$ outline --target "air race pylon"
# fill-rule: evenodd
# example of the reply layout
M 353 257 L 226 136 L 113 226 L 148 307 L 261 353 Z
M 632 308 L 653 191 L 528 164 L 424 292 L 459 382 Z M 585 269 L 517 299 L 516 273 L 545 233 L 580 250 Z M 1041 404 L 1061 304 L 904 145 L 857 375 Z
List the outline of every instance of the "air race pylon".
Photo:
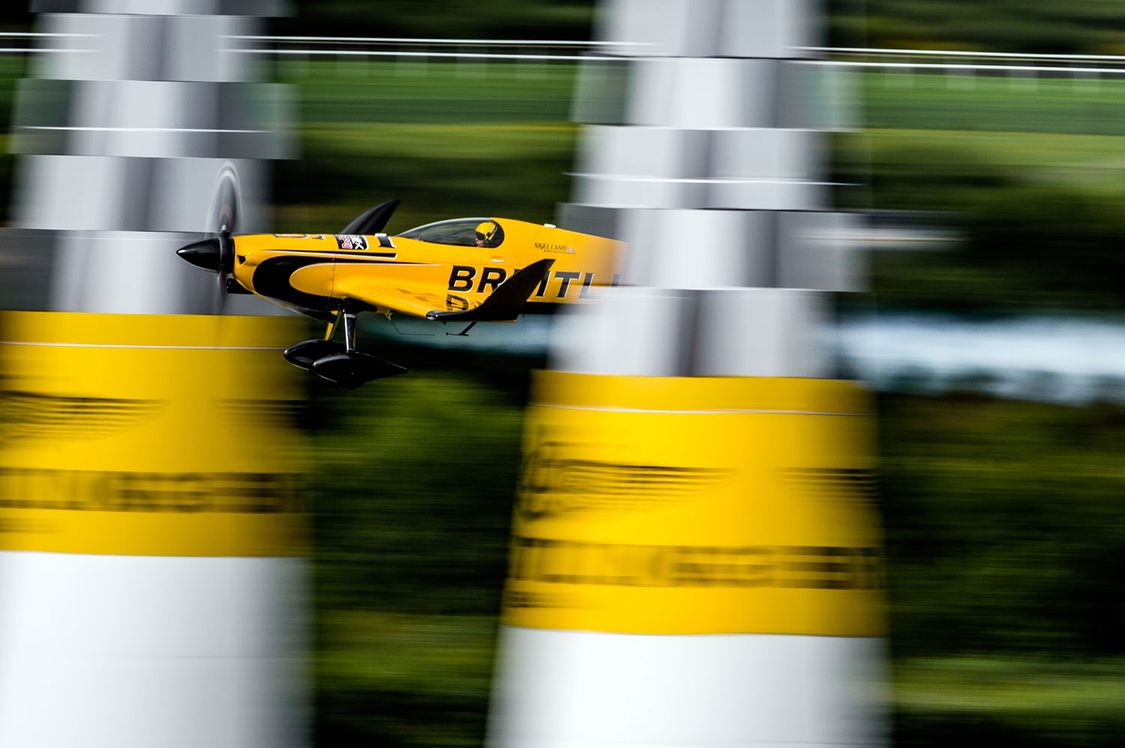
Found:
M 821 151 L 832 123 L 816 120 L 832 97 L 808 55 L 815 42 L 813 4 L 791 0 L 614 0 L 603 3 L 606 37 L 620 60 L 586 65 L 576 112 L 584 122 L 572 204 L 564 206 L 559 225 L 625 239 L 630 246 L 624 286 L 607 295 L 605 303 L 564 317 L 555 339 L 551 372 L 538 375 L 528 413 L 488 741 L 492 748 L 556 748 L 882 745 L 886 743 L 880 702 L 885 624 L 881 537 L 872 501 L 873 473 L 871 406 L 861 385 L 834 379 L 819 334 L 830 313 L 828 291 L 852 290 L 857 279 L 840 239 L 848 217 L 831 212 Z
M 20 199 L 13 212 L 15 227 L 2 236 L 5 311 L 0 318 L 0 743 L 7 748 L 285 747 L 305 744 L 305 515 L 298 436 L 292 420 L 299 391 L 278 351 L 297 334 L 287 319 L 216 314 L 220 299 L 215 286 L 175 256 L 175 248 L 224 226 L 253 227 L 265 198 L 262 159 L 279 157 L 281 140 L 268 85 L 254 80 L 245 55 L 228 50 L 234 36 L 253 34 L 257 19 L 239 14 L 271 14 L 274 2 L 52 0 L 39 3 L 47 53 L 38 56 L 38 76 L 21 82 L 14 146 L 20 156 Z

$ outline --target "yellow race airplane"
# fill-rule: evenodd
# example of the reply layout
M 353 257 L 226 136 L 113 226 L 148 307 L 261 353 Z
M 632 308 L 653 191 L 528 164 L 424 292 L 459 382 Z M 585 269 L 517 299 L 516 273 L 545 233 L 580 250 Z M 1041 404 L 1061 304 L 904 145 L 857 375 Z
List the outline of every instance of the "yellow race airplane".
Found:
M 596 298 L 596 289 L 619 284 L 617 266 L 624 245 L 613 240 L 511 219 L 482 217 L 445 220 L 413 228 L 394 237 L 382 232 L 399 202 L 394 199 L 367 210 L 338 234 L 277 234 L 233 235 L 224 228 L 218 236 L 190 244 L 176 251 L 181 258 L 199 267 L 218 273 L 221 293 L 252 293 L 328 324 L 323 338 L 303 341 L 283 351 L 286 361 L 344 387 L 356 387 L 368 381 L 405 372 L 405 368 L 356 350 L 356 317 L 363 312 L 402 315 L 445 323 L 466 323 L 457 335 L 464 335 L 480 321 L 515 321 L 520 314 L 551 311 L 561 304 L 582 303 Z M 343 320 L 344 344 L 333 341 L 339 320 Z

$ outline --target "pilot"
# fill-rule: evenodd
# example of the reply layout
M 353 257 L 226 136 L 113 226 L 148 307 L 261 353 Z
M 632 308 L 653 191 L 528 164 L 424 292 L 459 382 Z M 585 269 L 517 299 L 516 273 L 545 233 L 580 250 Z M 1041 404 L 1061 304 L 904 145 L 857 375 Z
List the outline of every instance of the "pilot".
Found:
M 494 221 L 486 221 L 477 225 L 475 232 L 475 245 L 478 247 L 494 247 L 498 245 L 500 234 L 499 227 Z

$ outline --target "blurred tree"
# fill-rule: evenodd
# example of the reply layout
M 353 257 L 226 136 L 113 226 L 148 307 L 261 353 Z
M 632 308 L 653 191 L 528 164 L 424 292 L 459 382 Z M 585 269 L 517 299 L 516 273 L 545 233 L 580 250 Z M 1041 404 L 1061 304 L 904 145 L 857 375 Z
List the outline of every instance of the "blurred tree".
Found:
M 296 0 L 294 16 L 277 21 L 277 33 L 371 36 L 386 37 L 436 37 L 458 39 L 507 38 L 562 39 L 591 39 L 591 24 L 596 0 L 432 0 L 423 4 L 412 0 L 381 0 L 377 2 L 359 3 L 349 0 Z
M 1018 303 L 1025 300 L 1040 306 L 1099 307 L 1122 308 L 1125 304 L 1125 291 L 1120 276 L 1122 262 L 1120 245 L 1125 233 L 1125 214 L 1121 211 L 1121 195 L 1086 190 L 1062 183 L 1030 184 L 986 194 L 973 205 L 967 222 L 968 238 L 965 249 L 968 264 L 990 267 L 996 274 L 1012 279 L 1022 279 L 1023 285 L 1007 284 L 1008 301 Z
M 1122 54 L 1125 49 L 1125 5 L 1115 0 L 1071 0 L 1065 3 L 1017 0 L 830 0 L 831 26 L 831 43 L 836 46 L 864 46 L 884 48 L 961 49 L 1017 52 Z
M 951 656 L 963 654 L 1076 658 L 1125 654 L 1125 607 L 1121 594 L 1125 525 L 1121 523 L 1119 445 L 1125 434 L 1125 409 L 1111 405 L 1083 408 L 999 401 L 975 396 L 929 398 L 886 395 L 879 400 L 883 489 L 892 607 L 892 647 L 899 656 Z
M 519 465 L 519 437 L 529 361 L 463 357 L 457 365 L 507 383 L 507 396 L 497 387 L 473 383 L 470 377 L 424 372 L 417 352 L 403 351 L 394 360 L 409 364 L 412 374 L 349 394 L 325 388 L 315 407 L 330 421 L 318 435 L 318 460 L 312 480 L 316 499 L 318 593 L 327 608 L 356 610 L 369 609 L 419 614 L 494 615 L 499 607 L 512 503 Z

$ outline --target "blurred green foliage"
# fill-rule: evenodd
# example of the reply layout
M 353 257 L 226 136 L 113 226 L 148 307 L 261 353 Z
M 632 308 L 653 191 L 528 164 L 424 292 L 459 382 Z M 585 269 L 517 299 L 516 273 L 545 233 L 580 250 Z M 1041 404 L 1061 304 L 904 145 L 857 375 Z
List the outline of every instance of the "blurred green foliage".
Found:
M 277 33 L 302 35 L 317 34 L 337 36 L 344 34 L 373 37 L 434 37 L 458 39 L 589 39 L 596 0 L 431 0 L 423 3 L 412 0 L 382 0 L 364 3 L 353 0 L 295 0 L 293 16 L 275 21 Z
M 329 408 L 339 409 L 331 429 L 321 433 L 313 485 L 325 491 L 317 506 L 319 564 L 332 571 L 324 576 L 317 593 L 325 607 L 351 610 L 409 611 L 431 615 L 452 614 L 493 615 L 498 611 L 497 580 L 502 578 L 512 493 L 518 468 L 522 402 L 456 374 L 422 371 L 341 397 L 334 391 L 325 392 Z M 342 433 L 362 438 L 339 438 Z
M 880 402 L 881 455 L 894 619 L 894 652 L 907 657 L 971 654 L 985 655 L 1012 654 L 1061 657 L 1073 661 L 1125 654 L 1125 600 L 1120 593 L 1125 582 L 1125 526 L 1119 501 L 1125 476 L 1119 448 L 1125 436 L 1125 410 L 1118 406 L 1064 407 L 1031 403 L 1014 403 L 969 396 L 934 399 L 884 396 Z
M 556 202 L 566 198 L 577 127 L 566 120 L 576 72 L 573 65 L 456 62 L 351 62 L 343 75 L 335 61 L 283 65 L 280 79 L 297 85 L 301 100 L 300 159 L 278 164 L 279 225 L 286 231 L 325 230 L 344 225 L 372 203 L 396 196 L 404 201 L 389 226 L 392 232 L 444 217 L 497 214 L 546 223 L 554 218 Z
M 474 357 L 448 362 L 452 371 L 434 370 L 434 362 L 417 351 L 380 351 L 412 368 L 411 374 L 348 394 L 323 388 L 314 402 L 320 424 L 313 432 L 317 462 L 310 478 L 316 510 L 317 694 L 317 746 L 384 745 L 435 746 L 479 745 L 483 738 L 513 493 L 516 477 L 528 362 Z M 479 383 L 466 369 L 492 381 Z
M 397 614 L 367 610 L 351 611 L 333 609 L 322 612 L 316 662 L 319 681 L 316 696 L 315 746 L 479 746 L 483 743 L 497 627 L 496 616 Z
M 834 45 L 891 48 L 965 49 L 1016 52 L 1122 54 L 1125 49 L 1125 9 L 1118 0 L 1070 0 L 1064 3 L 1018 0 L 829 0 L 831 38 Z
M 1044 80 L 1034 84 L 995 78 L 872 72 L 864 76 L 868 129 L 838 138 L 836 152 L 837 182 L 867 184 L 868 191 L 839 192 L 848 207 L 938 212 L 937 223 L 959 235 L 960 241 L 939 251 L 877 253 L 872 264 L 880 307 L 1008 314 L 1027 309 L 1120 312 L 1125 306 L 1125 290 L 1117 280 L 1122 264 L 1118 243 L 1125 232 L 1125 136 L 1114 113 L 1125 85 L 1117 81 Z
M 2 149 L 0 153 L 0 225 L 6 225 L 11 207 L 9 196 L 12 190 L 13 169 L 15 159 L 9 153 L 15 96 L 19 80 L 24 77 L 28 61 L 22 57 L 8 57 L 0 56 L 0 145 Z
M 1061 3 L 1008 0 L 829 0 L 828 38 L 834 46 L 854 46 L 992 50 L 1017 52 L 1125 54 L 1125 10 L 1117 0 L 1071 0 Z M 342 28 L 357 36 L 388 36 L 466 38 L 588 39 L 594 20 L 596 0 L 433 0 L 424 4 L 409 0 L 381 0 L 377 3 L 358 3 L 345 0 L 296 0 L 292 17 L 274 21 L 278 33 L 340 35 Z
M 879 398 L 880 451 L 890 587 L 896 745 L 940 746 L 958 739 L 1005 746 L 1111 746 L 1125 740 L 1125 531 L 1120 500 L 1125 473 L 1119 450 L 1125 433 L 1125 410 L 1119 404 L 1080 408 L 991 400 L 969 395 L 934 398 L 887 396 Z

